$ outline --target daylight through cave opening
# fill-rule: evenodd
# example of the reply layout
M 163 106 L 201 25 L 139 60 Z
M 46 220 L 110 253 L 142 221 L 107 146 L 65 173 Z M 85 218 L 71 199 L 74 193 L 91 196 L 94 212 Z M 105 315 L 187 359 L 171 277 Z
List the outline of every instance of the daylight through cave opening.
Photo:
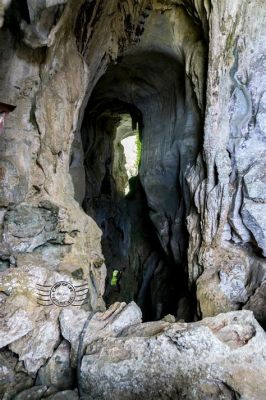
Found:
M 94 89 L 85 111 L 81 132 L 84 152 L 84 162 L 86 178 L 86 190 L 83 207 L 87 214 L 94 218 L 103 231 L 102 246 L 108 272 L 105 297 L 107 304 L 117 301 L 136 301 L 142 309 L 145 320 L 158 320 L 169 313 L 180 319 L 191 320 L 194 314 L 193 294 L 188 289 L 187 262 L 188 234 L 186 227 L 186 220 L 191 204 L 190 194 L 186 180 L 186 171 L 194 163 L 199 150 L 201 127 L 201 119 L 191 82 L 185 72 L 184 67 L 178 58 L 165 53 L 149 52 L 139 52 L 123 57 L 118 63 L 110 65 Z M 123 140 L 133 136 L 134 132 L 138 133 L 139 158 L 141 153 L 138 174 L 128 180 Z M 128 181 L 130 189 L 126 196 L 125 191 Z

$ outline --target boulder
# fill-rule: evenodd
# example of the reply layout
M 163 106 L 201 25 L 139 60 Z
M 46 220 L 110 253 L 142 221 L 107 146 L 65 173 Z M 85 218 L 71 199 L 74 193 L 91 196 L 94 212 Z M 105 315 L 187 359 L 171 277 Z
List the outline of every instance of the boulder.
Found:
M 46 392 L 47 392 L 48 387 L 46 386 L 34 386 L 34 387 L 27 389 L 19 393 L 15 396 L 14 395 L 14 400 L 41 400 Z
M 0 398 L 7 399 L 11 398 L 18 393 L 31 387 L 34 383 L 33 378 L 26 374 L 26 372 L 21 362 L 19 362 L 17 358 L 11 351 L 5 349 L 0 351 Z
M 48 397 L 47 396 L 47 400 L 78 400 L 79 398 L 79 397 L 76 391 L 66 390 L 65 391 L 59 392 L 55 394 Z
M 33 322 L 29 314 L 26 310 L 17 310 L 11 315 L 1 312 L 0 336 L 0 349 L 26 335 L 28 333 L 33 329 Z
M 71 362 L 73 367 L 77 366 L 76 365 L 78 348 L 79 344 L 79 339 L 85 323 L 86 321 L 92 314 L 91 312 L 87 312 L 82 309 L 77 310 L 72 308 L 67 308 L 62 310 L 59 318 L 60 322 L 60 327 L 62 335 L 71 345 Z
M 63 337 L 71 343 L 72 353 L 71 352 L 72 364 L 75 365 L 81 333 L 87 320 L 88 324 L 84 331 L 83 344 L 81 351 L 97 338 L 114 337 L 118 336 L 123 330 L 133 325 L 141 323 L 142 319 L 142 315 L 138 306 L 133 301 L 127 305 L 126 303 L 115 303 L 105 312 L 92 314 L 91 312 L 86 312 L 82 310 L 65 309 L 61 312 L 60 321 L 61 330 Z
M 39 369 L 53 353 L 60 340 L 60 336 L 59 325 L 57 320 L 58 316 L 58 312 L 54 309 L 54 313 L 47 313 L 43 319 L 36 321 L 34 329 L 29 333 L 20 339 L 10 344 L 9 348 L 14 352 L 19 355 L 19 359 L 24 361 L 25 367 L 28 372 L 34 375 Z
M 153 400 L 162 399 L 177 399 L 204 400 L 215 399 L 232 400 L 238 398 L 253 400 L 265 400 L 266 388 L 265 380 L 266 356 L 266 334 L 259 325 L 250 311 L 239 311 L 226 313 L 191 324 L 181 323 L 167 324 L 156 334 L 145 333 L 145 324 L 135 326 L 135 329 L 115 337 L 96 338 L 87 348 L 82 361 L 81 372 L 81 388 L 84 399 L 104 400 L 147 399 Z
M 71 367 L 70 362 L 70 347 L 69 343 L 64 339 L 60 344 L 47 363 L 39 369 L 36 383 L 38 384 L 50 386 L 51 385 L 59 389 L 69 389 L 73 387 L 74 381 L 74 371 Z

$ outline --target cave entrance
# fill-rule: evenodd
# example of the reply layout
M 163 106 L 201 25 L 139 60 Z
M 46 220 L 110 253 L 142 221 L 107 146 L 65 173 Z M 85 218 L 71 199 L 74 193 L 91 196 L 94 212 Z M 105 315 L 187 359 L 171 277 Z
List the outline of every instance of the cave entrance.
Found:
M 106 72 L 96 85 L 86 108 L 81 131 L 84 154 L 84 163 L 86 178 L 86 190 L 83 207 L 87 214 L 94 218 L 102 230 L 102 246 L 108 272 L 105 297 L 107 305 L 117 301 L 136 301 L 142 309 L 145 320 L 157 320 L 168 314 L 187 321 L 193 319 L 193 295 L 188 287 L 187 261 L 188 235 L 186 228 L 186 219 L 191 206 L 190 194 L 186 180 L 186 173 L 195 162 L 199 150 L 201 133 L 201 121 L 199 111 L 191 82 L 185 71 L 185 67 L 181 60 L 168 54 L 151 52 L 141 52 L 126 56 L 117 63 L 109 66 Z M 125 139 L 130 138 L 137 144 L 138 167 L 132 176 L 127 175 Z M 112 285 L 112 278 L 115 270 L 118 274 L 117 284 Z

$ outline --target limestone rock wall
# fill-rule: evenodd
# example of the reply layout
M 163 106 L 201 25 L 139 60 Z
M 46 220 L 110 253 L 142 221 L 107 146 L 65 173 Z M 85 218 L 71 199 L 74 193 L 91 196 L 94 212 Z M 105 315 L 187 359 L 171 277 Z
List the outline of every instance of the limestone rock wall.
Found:
M 16 110 L 9 116 L 4 133 L 0 137 L 2 157 L 1 213 L 3 224 L 3 239 L 1 247 L 1 258 L 5 264 L 9 263 L 18 267 L 26 265 L 44 265 L 49 269 L 68 271 L 70 275 L 81 268 L 83 278 L 91 282 L 91 304 L 92 308 L 103 307 L 102 300 L 105 272 L 100 244 L 101 233 L 95 222 L 84 213 L 73 198 L 73 186 L 69 173 L 69 155 L 74 133 L 78 123 L 78 113 L 85 96 L 88 74 L 87 69 L 77 50 L 75 38 L 68 22 L 73 25 L 73 11 L 76 7 L 69 5 L 49 32 L 49 46 L 35 49 L 30 48 L 26 40 L 18 40 L 5 26 L 1 35 L 3 60 L 1 70 L 1 98 L 4 102 L 16 105 Z M 42 213 L 42 207 L 59 210 L 53 221 Z M 9 20 L 7 14 L 7 21 L 13 30 L 20 29 L 17 21 Z M 61 232 L 59 241 L 49 233 L 49 229 L 55 229 Z M 11 5 L 9 12 L 15 13 L 17 9 Z M 13 213 L 6 212 L 9 205 L 13 207 Z M 39 234 L 40 238 L 33 243 L 32 238 Z M 13 227 L 13 232 L 9 234 L 10 223 Z M 54 228 L 48 227 L 47 223 L 54 224 Z M 17 245 L 11 244 L 14 236 Z M 92 283 L 90 276 L 98 283 Z M 69 82 L 64 87 L 63 82 Z M 23 233 L 17 234 L 18 229 Z M 24 245 L 28 240 L 29 246 Z M 75 73 L 76 80 L 72 79 Z
M 265 148 L 264 141 L 265 127 L 263 127 L 263 99 L 265 88 L 265 58 L 263 49 L 265 34 L 265 13 L 259 12 L 264 3 L 258 1 L 253 4 L 249 3 L 236 2 L 233 7 L 224 1 L 221 7 L 217 2 L 213 2 L 210 18 L 210 33 L 208 79 L 203 154 L 207 167 L 207 179 L 197 189 L 198 207 L 201 211 L 201 222 L 202 242 L 199 254 L 199 261 L 205 271 L 198 281 L 198 298 L 204 315 L 212 315 L 223 310 L 236 309 L 243 307 L 252 309 L 263 324 L 266 318 L 262 316 L 261 304 L 264 297 L 265 264 L 263 239 L 265 234 L 264 221 L 264 156 Z

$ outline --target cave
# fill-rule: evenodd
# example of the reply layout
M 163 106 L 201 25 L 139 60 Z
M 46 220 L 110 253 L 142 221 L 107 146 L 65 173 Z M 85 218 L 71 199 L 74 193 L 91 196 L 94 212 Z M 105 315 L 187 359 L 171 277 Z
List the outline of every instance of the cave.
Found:
M 266 398 L 266 306 L 266 78 L 265 47 L 266 39 L 265 0 L 247 1 L 181 0 L 0 0 L 0 395 L 0 399 L 99 400 L 234 400 L 238 399 L 261 400 Z
M 169 314 L 187 321 L 193 320 L 196 316 L 193 288 L 189 288 L 187 263 L 188 237 L 186 221 L 191 205 L 190 194 L 185 175 L 188 168 L 195 163 L 202 139 L 202 128 L 201 115 L 191 82 L 186 73 L 180 57 L 164 52 L 146 51 L 142 50 L 128 54 L 109 66 L 95 86 L 85 110 L 81 130 L 85 171 L 83 208 L 97 223 L 103 232 L 102 246 L 107 268 L 105 299 L 108 306 L 115 301 L 136 301 L 142 310 L 145 320 L 158 320 Z M 137 128 L 140 151 L 138 175 L 129 180 L 129 193 L 125 195 L 127 180 L 124 151 L 121 141 L 133 134 Z M 113 288 L 110 284 L 114 270 L 119 270 L 119 283 Z

